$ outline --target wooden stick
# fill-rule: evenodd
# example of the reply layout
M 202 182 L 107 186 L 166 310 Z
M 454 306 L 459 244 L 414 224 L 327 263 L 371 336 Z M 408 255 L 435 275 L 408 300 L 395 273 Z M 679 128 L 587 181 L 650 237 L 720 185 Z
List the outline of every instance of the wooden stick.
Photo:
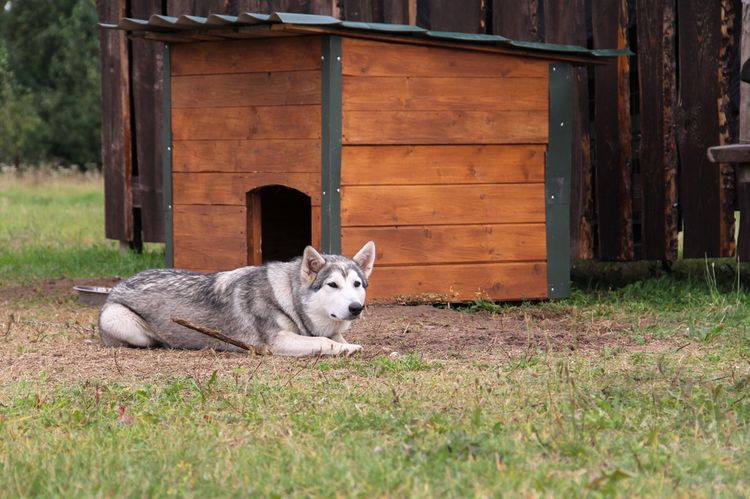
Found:
M 178 324 L 201 333 L 250 352 L 256 355 L 271 355 L 270 351 L 266 348 L 259 348 L 229 337 L 217 330 L 212 329 L 199 325 L 187 320 L 175 317 L 171 320 Z

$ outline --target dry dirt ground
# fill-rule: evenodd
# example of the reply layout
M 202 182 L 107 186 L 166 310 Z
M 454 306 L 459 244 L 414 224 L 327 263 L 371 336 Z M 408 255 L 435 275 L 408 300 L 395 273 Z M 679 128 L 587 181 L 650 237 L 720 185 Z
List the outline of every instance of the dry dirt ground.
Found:
M 289 369 L 314 360 L 295 360 L 210 351 L 180 351 L 161 349 L 108 349 L 101 346 L 96 327 L 98 308 L 80 305 L 72 288 L 74 284 L 112 285 L 115 280 L 72 280 L 62 279 L 24 287 L 0 288 L 0 385 L 20 379 L 44 379 L 49 382 L 78 381 L 93 379 L 126 383 L 158 379 L 171 375 L 186 375 L 215 370 L 225 372 L 238 367 L 254 369 L 260 364 L 272 369 Z M 626 348 L 630 351 L 657 350 L 674 346 L 650 337 L 637 344 L 627 331 L 633 324 L 605 319 L 593 319 L 572 308 L 564 311 L 551 307 L 510 307 L 501 314 L 482 312 L 474 313 L 425 305 L 410 306 L 375 304 L 369 306 L 364 318 L 356 322 L 346 337 L 348 341 L 363 345 L 362 359 L 416 353 L 427 359 L 451 362 L 505 362 L 546 352 L 581 352 L 597 356 L 606 348 Z

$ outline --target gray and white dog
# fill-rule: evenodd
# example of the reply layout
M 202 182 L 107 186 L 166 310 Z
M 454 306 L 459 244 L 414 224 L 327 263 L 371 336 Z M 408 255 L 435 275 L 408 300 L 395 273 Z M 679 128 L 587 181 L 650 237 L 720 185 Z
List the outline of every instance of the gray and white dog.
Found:
M 370 240 L 351 260 L 342 256 L 321 254 L 309 245 L 301 257 L 288 262 L 277 262 L 208 274 L 169 269 L 147 270 L 115 285 L 100 313 L 99 328 L 105 346 L 163 347 L 183 349 L 209 348 L 236 351 L 240 349 L 177 324 L 171 319 L 178 317 L 208 328 L 220 330 L 223 334 L 259 348 L 267 347 L 275 355 L 294 356 L 317 355 L 349 355 L 360 350 L 362 346 L 347 343 L 342 335 L 361 314 L 364 306 L 366 290 L 375 259 L 375 244 Z

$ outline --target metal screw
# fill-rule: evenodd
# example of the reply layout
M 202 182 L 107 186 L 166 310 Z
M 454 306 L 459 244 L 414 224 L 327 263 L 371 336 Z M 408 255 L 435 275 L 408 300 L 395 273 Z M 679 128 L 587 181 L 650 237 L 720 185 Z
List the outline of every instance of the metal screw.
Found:
M 339 56 L 337 56 L 337 60 L 340 61 L 341 59 L 341 57 Z
M 323 191 L 322 194 L 323 195 L 325 196 L 326 195 L 326 191 Z
M 561 122 L 560 125 L 562 128 L 564 126 L 564 122 Z
M 338 190 L 336 191 L 340 193 L 340 188 L 335 189 Z

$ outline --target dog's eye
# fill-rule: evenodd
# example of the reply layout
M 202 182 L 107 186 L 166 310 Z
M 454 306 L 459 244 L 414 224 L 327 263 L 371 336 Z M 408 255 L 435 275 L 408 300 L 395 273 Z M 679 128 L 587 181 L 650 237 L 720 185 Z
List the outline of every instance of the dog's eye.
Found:
M 359 281 L 355 281 L 354 283 L 354 287 L 359 287 L 361 286 L 361 282 Z
M 338 285 L 334 282 L 329 282 L 328 285 L 329 286 L 332 288 L 338 288 Z

